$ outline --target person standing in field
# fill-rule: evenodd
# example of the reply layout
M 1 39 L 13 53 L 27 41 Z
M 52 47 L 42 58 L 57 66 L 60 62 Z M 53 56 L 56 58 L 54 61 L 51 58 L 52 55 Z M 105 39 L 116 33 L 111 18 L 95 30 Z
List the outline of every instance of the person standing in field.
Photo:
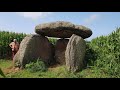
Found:
M 15 55 L 19 49 L 19 44 L 15 38 L 13 41 L 14 42 L 12 42 L 8 45 L 11 47 L 12 51 L 12 61 Z

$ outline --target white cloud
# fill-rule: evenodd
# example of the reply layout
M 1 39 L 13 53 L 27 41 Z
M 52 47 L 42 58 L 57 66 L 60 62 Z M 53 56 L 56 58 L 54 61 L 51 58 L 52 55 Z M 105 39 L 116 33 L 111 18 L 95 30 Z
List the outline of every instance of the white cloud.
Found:
M 53 12 L 16 12 L 17 14 L 22 16 L 26 18 L 36 19 L 41 18 L 43 18 L 47 16 Z
M 94 21 L 98 19 L 100 16 L 99 14 L 93 14 L 91 15 L 87 18 L 84 20 L 85 24 L 90 24 Z

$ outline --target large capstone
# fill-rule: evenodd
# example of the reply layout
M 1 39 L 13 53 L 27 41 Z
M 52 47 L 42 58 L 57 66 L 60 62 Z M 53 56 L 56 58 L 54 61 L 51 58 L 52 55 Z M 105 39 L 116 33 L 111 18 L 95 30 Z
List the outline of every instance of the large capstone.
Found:
M 35 32 L 38 34 L 40 34 L 44 36 L 52 37 L 63 38 L 70 38 L 72 35 L 73 34 L 79 35 L 80 36 L 84 39 L 90 37 L 92 35 L 92 31 L 88 28 L 84 26 L 80 25 L 75 25 L 69 22 L 59 21 L 55 22 L 47 23 L 37 25 L 35 28 Z

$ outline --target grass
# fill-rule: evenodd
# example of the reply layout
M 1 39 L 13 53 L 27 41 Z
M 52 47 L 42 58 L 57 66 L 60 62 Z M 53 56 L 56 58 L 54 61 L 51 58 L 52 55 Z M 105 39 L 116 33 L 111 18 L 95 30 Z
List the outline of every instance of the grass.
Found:
M 7 78 L 70 78 L 75 77 L 71 75 L 73 74 L 69 74 L 66 70 L 65 66 L 59 66 L 55 68 L 49 68 L 48 71 L 44 72 L 37 72 L 33 73 L 26 69 L 18 71 L 19 72 L 13 72 L 5 74 Z M 0 60 L 0 68 L 1 66 L 4 73 L 6 69 L 10 67 L 12 62 L 7 60 Z
M 67 71 L 65 66 L 59 66 L 52 68 L 47 68 L 49 69 L 45 72 L 37 72 L 33 73 L 26 69 L 17 71 L 15 72 L 16 71 L 11 71 L 11 72 L 7 70 L 10 66 L 11 68 L 12 62 L 13 61 L 7 60 L 0 60 L 0 66 L 6 76 L 6 78 L 108 78 L 112 77 L 106 74 L 105 73 L 102 69 L 97 68 L 93 67 L 82 70 L 82 71 L 75 74 L 73 73 L 71 73 Z M 1 76 L 0 74 L 0 78 L 4 78 Z
M 3 69 L 10 67 L 12 64 L 12 60 L 7 60 L 1 59 L 0 62 L 0 68 Z

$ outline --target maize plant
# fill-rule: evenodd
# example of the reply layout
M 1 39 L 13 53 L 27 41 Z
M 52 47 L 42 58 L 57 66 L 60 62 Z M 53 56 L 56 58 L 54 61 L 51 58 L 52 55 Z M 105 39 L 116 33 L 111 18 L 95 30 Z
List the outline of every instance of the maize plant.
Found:
M 20 44 L 22 40 L 26 35 L 27 34 L 21 33 L 17 33 L 5 31 L 0 31 L 0 59 L 9 58 L 11 55 L 11 48 L 9 47 L 10 41 L 11 43 L 13 39 L 16 38 Z
M 87 43 L 87 50 L 85 59 L 89 62 L 89 65 L 94 66 L 95 66 L 104 70 L 104 72 L 105 72 L 111 75 L 112 76 L 117 77 L 119 76 L 120 78 L 120 28 L 117 28 L 117 29 L 107 36 L 101 36 L 96 38 L 92 40 L 91 41 L 88 45 Z

